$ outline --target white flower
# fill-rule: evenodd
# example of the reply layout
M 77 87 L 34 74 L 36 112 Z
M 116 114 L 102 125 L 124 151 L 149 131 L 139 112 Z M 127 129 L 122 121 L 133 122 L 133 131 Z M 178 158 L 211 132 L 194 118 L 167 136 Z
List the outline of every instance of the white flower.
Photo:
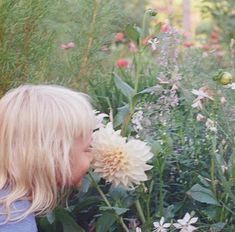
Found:
M 149 40 L 148 39 L 148 44 L 150 44 L 153 51 L 155 51 L 157 48 L 157 44 L 160 42 L 158 38 L 156 37 L 154 38 L 153 38 Z
M 150 151 L 150 147 L 143 142 L 135 139 L 128 141 L 120 135 L 120 131 L 114 131 L 112 124 L 108 123 L 105 127 L 101 128 L 93 133 L 92 148 L 95 156 L 93 166 L 96 172 L 100 174 L 103 178 L 112 183 L 116 186 L 121 185 L 128 187 L 133 187 L 133 184 L 140 184 L 141 181 L 145 181 L 148 179 L 145 173 L 146 170 L 149 170 L 153 167 L 145 163 L 154 156 Z
M 198 219 L 198 217 L 191 217 L 189 213 L 186 213 L 183 219 L 180 219 L 176 221 L 179 223 L 175 223 L 173 224 L 175 228 L 180 229 L 181 229 L 180 232 L 192 232 L 196 230 L 197 228 L 191 225 L 192 224 L 196 223 Z
M 201 114 L 197 114 L 196 120 L 199 122 L 203 121 L 205 118 L 206 117 Z
M 227 87 L 233 89 L 231 90 L 235 90 L 235 83 L 230 83 L 232 84 L 228 84 Z
M 99 111 L 94 110 L 95 116 L 95 126 L 94 130 L 97 129 L 98 129 L 105 126 L 103 123 L 103 119 L 109 117 L 108 115 L 104 113 L 100 113 Z
M 136 227 L 136 232 L 142 232 L 141 228 L 140 227 Z
M 192 108 L 202 109 L 202 104 L 201 100 L 197 99 L 196 98 L 193 102 L 192 106 L 191 104 Z
M 212 120 L 208 118 L 205 125 L 206 125 L 206 127 L 209 131 L 216 132 L 217 132 L 216 123 Z
M 193 108 L 202 109 L 202 102 L 205 98 L 206 99 L 214 100 L 214 98 L 213 98 L 211 90 L 210 90 L 206 87 L 202 87 L 198 90 L 193 89 L 192 92 L 195 95 L 197 95 L 197 97 L 193 102 L 192 106 Z
M 155 222 L 153 223 L 154 227 L 155 228 L 153 232 L 167 232 L 168 229 L 166 228 L 169 228 L 171 225 L 171 223 L 164 223 L 164 217 L 161 217 L 160 222 Z
M 220 99 L 221 104 L 223 105 L 227 102 L 226 98 L 222 96 Z
M 131 120 L 134 125 L 133 126 L 136 131 L 142 130 L 143 128 L 141 124 L 141 122 L 143 119 L 143 111 L 138 111 L 134 113 L 132 117 L 132 120 Z
M 203 92 L 203 88 L 201 88 L 198 90 L 193 89 L 192 92 L 193 94 L 198 96 L 198 100 L 199 98 L 200 100 L 206 98 L 211 99 L 209 100 L 214 100 L 212 96 L 209 95 L 209 94 L 204 91 Z

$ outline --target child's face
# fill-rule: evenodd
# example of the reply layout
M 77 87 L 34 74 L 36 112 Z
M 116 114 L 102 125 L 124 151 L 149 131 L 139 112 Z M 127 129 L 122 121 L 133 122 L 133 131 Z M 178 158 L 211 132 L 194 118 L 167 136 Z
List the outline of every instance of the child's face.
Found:
M 75 140 L 70 153 L 71 160 L 72 176 L 71 185 L 77 186 L 81 184 L 82 179 L 86 174 L 89 169 L 91 163 L 93 159 L 93 155 L 90 150 L 91 136 L 88 138 L 84 139 L 83 137 L 79 137 Z

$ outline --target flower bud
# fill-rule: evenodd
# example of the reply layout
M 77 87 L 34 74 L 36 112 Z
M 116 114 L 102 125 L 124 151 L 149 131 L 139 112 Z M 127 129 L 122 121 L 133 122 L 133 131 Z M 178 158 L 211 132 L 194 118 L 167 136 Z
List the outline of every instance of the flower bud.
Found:
M 152 15 L 153 17 L 157 15 L 157 11 L 154 9 L 150 9 L 147 11 L 151 17 Z
M 220 79 L 219 82 L 224 85 L 231 84 L 232 82 L 232 78 L 233 80 L 232 75 L 228 72 L 223 72 L 223 74 Z

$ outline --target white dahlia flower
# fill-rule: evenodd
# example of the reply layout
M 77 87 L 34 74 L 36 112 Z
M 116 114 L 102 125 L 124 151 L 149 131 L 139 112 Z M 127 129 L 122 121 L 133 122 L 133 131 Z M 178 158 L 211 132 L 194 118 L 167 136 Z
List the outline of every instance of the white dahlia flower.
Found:
M 148 179 L 145 171 L 150 169 L 153 167 L 145 163 L 154 155 L 150 152 L 150 147 L 145 144 L 147 143 L 134 139 L 129 141 L 124 137 L 120 136 L 120 131 L 114 131 L 112 124 L 108 123 L 105 127 L 101 128 L 93 133 L 92 146 L 93 151 L 94 155 L 94 160 L 93 167 L 95 171 L 101 175 L 106 181 L 110 182 L 116 186 L 121 185 L 128 187 L 133 187 L 133 184 L 140 184 L 141 181 L 145 181 Z

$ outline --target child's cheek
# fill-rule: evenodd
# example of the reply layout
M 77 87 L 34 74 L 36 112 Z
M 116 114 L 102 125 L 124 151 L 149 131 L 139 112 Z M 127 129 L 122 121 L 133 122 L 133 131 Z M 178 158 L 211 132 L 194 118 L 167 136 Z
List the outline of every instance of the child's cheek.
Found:
M 92 157 L 94 156 L 90 155 L 88 157 L 87 153 L 81 160 L 80 158 L 80 162 L 77 163 L 77 167 L 76 168 L 74 164 L 73 166 L 72 179 L 72 184 L 77 186 L 80 185 L 83 178 L 86 174 L 88 171 L 90 167 L 90 164 L 93 158 Z

